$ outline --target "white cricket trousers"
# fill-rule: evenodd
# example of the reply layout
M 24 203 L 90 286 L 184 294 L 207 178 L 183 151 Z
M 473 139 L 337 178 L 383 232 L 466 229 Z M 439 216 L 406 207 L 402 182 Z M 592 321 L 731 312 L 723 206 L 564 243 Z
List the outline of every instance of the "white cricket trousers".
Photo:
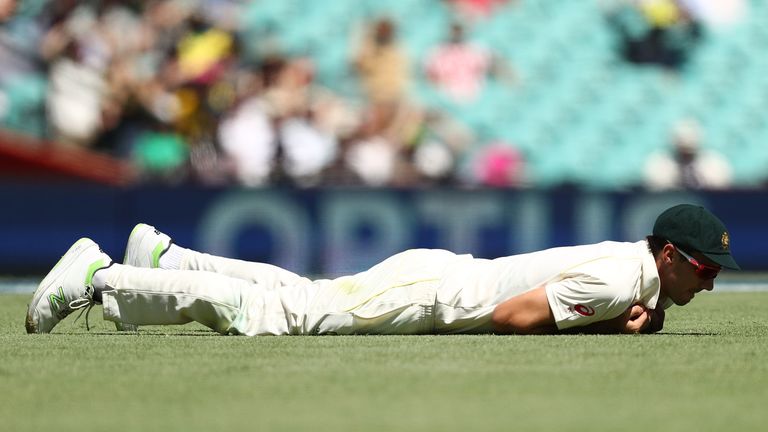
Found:
M 453 309 L 438 315 L 452 317 L 447 321 L 439 318 L 435 320 L 436 296 L 443 276 L 452 263 L 467 257 L 442 250 L 415 249 L 400 253 L 361 273 L 332 280 L 311 280 L 271 265 L 219 257 L 192 251 L 185 253 L 180 270 L 147 269 L 114 264 L 108 274 L 103 299 L 104 319 L 112 321 L 140 325 L 158 325 L 181 324 L 196 321 L 222 334 L 258 335 L 349 334 L 415 334 L 453 332 L 455 325 L 463 325 Z M 475 316 L 463 317 L 475 323 Z M 480 315 L 490 315 L 487 310 Z

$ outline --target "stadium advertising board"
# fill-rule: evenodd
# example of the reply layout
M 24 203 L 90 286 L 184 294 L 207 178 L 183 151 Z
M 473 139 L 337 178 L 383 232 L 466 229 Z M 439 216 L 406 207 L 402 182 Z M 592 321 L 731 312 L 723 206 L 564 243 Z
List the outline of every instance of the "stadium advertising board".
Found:
M 650 231 L 655 216 L 667 207 L 682 202 L 704 204 L 720 215 L 730 228 L 734 254 L 746 269 L 761 270 L 768 268 L 768 251 L 760 247 L 768 237 L 762 222 L 768 204 L 761 193 L 700 194 L 688 193 L 658 194 L 591 193 L 572 191 L 436 190 L 389 190 L 343 189 L 297 190 L 268 189 L 250 190 L 183 188 L 153 188 L 123 189 L 83 186 L 20 185 L 0 187 L 7 211 L 0 213 L 2 240 L 0 248 L 0 271 L 6 274 L 31 273 L 46 270 L 73 241 L 82 236 L 90 236 L 115 258 L 120 259 L 129 230 L 138 222 L 150 223 L 171 235 L 179 244 L 220 255 L 272 263 L 300 273 L 329 276 L 359 271 L 398 251 L 415 247 L 442 248 L 488 258 L 551 247 L 611 240 L 638 240 Z

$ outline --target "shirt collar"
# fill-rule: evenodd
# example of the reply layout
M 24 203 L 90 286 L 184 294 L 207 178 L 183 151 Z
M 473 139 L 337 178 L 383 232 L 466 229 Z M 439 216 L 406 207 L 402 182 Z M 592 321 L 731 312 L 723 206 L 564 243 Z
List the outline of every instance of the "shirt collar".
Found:
M 642 248 L 641 252 L 642 262 L 642 271 L 640 285 L 640 299 L 644 305 L 651 309 L 655 309 L 657 305 L 660 295 L 660 281 L 656 261 L 648 246 L 648 242 L 644 240 L 637 243 L 639 248 Z

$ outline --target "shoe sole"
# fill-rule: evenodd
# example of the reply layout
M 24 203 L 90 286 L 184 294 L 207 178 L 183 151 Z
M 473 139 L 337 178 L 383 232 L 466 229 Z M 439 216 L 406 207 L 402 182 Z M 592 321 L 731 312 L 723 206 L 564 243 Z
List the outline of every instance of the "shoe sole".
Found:
M 28 333 L 39 333 L 32 316 L 32 311 L 34 311 L 41 300 L 45 297 L 44 294 L 52 284 L 52 282 L 58 279 L 85 251 L 89 247 L 96 243 L 87 238 L 81 238 L 71 246 L 69 250 L 65 253 L 41 282 L 33 295 L 32 300 L 28 308 L 25 325 Z

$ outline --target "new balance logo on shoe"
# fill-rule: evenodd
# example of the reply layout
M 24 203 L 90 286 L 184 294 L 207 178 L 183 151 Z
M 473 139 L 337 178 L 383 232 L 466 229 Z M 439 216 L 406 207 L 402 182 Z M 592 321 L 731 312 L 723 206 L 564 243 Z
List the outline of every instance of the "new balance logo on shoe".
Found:
M 50 306 L 50 310 L 58 314 L 60 309 L 60 306 L 65 304 L 65 300 L 64 296 L 63 287 L 60 286 L 58 289 L 58 297 L 55 292 L 50 294 L 48 298 Z

